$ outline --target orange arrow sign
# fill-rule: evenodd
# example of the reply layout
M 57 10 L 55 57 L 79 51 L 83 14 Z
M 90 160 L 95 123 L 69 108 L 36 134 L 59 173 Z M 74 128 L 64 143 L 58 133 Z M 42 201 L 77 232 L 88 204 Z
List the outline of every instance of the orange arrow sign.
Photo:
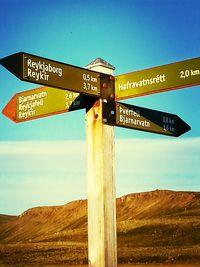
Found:
M 2 111 L 3 114 L 16 123 L 44 117 L 47 116 L 58 114 L 80 109 L 85 108 L 83 98 L 83 96 L 78 93 L 76 93 L 66 90 L 61 90 L 56 88 L 46 87 L 42 87 L 27 91 L 18 93 L 12 97 L 12 98 Z

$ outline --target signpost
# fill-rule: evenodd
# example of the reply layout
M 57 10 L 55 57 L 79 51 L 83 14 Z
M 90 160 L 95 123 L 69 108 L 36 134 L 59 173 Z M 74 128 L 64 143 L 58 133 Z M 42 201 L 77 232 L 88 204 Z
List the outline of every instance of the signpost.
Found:
M 100 73 L 70 65 L 29 54 L 24 52 L 21 52 L 11 55 L 0 60 L 0 62 L 3 66 L 20 79 L 24 81 L 32 82 L 38 84 L 45 85 L 62 89 L 66 89 L 80 93 L 88 95 L 96 96 L 100 97 Z
M 193 59 L 117 76 L 114 79 L 112 75 L 114 67 L 99 58 L 87 66 L 100 72 L 81 68 L 21 52 L 1 59 L 0 63 L 21 80 L 49 86 L 18 93 L 12 98 L 3 110 L 3 114 L 16 123 L 79 109 L 86 108 L 87 159 L 88 163 L 87 173 L 88 185 L 88 259 L 90 267 L 100 267 L 104 266 L 117 267 L 116 218 L 116 210 L 114 158 L 114 126 L 127 128 L 178 137 L 190 130 L 190 126 L 176 115 L 127 104 L 116 102 L 115 100 L 123 99 L 176 89 L 200 84 L 200 58 Z
M 2 113 L 10 119 L 15 122 L 22 122 L 47 116 L 54 115 L 67 112 L 84 108 L 84 101 L 83 96 L 78 93 L 76 93 L 66 90 L 62 90 L 54 88 L 48 87 L 42 87 L 37 89 L 29 90 L 24 92 L 18 93 L 12 97 L 12 98 L 2 111 Z
M 165 65 L 143 70 L 129 73 L 121 75 L 115 77 L 115 90 L 116 100 L 124 99 L 129 98 L 156 93 L 187 87 L 200 84 L 200 58 L 196 58 L 174 63 Z
M 88 254 L 89 266 L 94 267 L 117 267 L 117 251 L 116 216 L 116 191 L 114 155 L 115 155 L 114 136 L 114 127 L 103 123 L 103 102 L 102 98 L 97 100 L 93 100 L 92 104 L 87 106 L 86 113 L 86 123 L 87 167 L 88 206 L 88 247 L 89 249 Z M 105 61 L 103 62 L 86 66 L 90 68 L 96 67 L 99 71 L 112 74 L 114 68 Z M 105 84 L 104 90 L 111 93 L 113 88 L 113 80 Z
M 116 106 L 116 126 L 144 131 L 177 137 L 190 130 L 190 126 L 187 124 L 180 118 L 177 115 L 158 111 L 140 107 L 126 104 L 118 103 L 117 101 Z

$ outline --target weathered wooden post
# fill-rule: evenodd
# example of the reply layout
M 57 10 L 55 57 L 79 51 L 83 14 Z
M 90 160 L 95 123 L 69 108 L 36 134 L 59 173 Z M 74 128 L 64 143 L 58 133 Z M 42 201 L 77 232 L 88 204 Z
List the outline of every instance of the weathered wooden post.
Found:
M 114 67 L 101 59 L 97 59 L 87 66 L 89 70 L 22 52 L 0 59 L 0 63 L 17 77 L 24 81 L 32 82 L 57 88 L 51 91 L 46 87 L 34 89 L 14 95 L 4 109 L 3 114 L 15 122 L 21 122 L 56 114 L 86 108 L 87 167 L 88 187 L 88 227 L 89 261 L 89 267 L 117 267 L 116 216 L 116 207 L 114 149 L 114 125 L 121 127 L 139 130 L 177 137 L 190 130 L 190 126 L 177 115 L 121 103 L 116 100 L 151 94 L 200 84 L 199 66 L 200 58 L 196 58 L 117 76 L 112 77 Z M 60 89 L 66 90 L 64 94 Z
M 114 128 L 115 127 L 103 124 L 103 99 L 100 99 L 95 102 L 87 109 L 86 120 L 87 157 L 87 172 L 88 194 L 88 261 L 90 267 L 117 267 L 116 215 L 116 196 L 114 152 Z M 97 59 L 85 67 L 89 69 L 112 75 L 113 73 L 114 67 L 101 59 Z

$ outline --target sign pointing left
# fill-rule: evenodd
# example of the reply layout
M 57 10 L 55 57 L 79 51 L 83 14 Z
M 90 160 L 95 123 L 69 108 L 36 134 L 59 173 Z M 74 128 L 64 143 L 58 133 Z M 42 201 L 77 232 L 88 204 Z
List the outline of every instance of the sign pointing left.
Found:
M 13 74 L 20 79 L 24 81 L 32 82 L 38 84 L 49 86 L 72 91 L 98 97 L 100 96 L 100 73 L 82 68 L 63 63 L 37 56 L 22 52 L 14 54 L 0 60 L 0 63 Z
M 3 110 L 2 113 L 10 119 L 15 122 L 22 122 L 47 116 L 54 115 L 71 111 L 80 109 L 85 108 L 84 103 L 83 96 L 78 93 L 70 92 L 72 91 L 62 90 L 58 89 L 49 87 L 42 87 L 15 94 Z

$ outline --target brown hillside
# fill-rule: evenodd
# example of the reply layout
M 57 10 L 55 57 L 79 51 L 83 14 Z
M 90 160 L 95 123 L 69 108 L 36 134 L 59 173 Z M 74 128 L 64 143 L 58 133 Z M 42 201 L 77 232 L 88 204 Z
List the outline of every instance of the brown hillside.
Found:
M 17 216 L 4 215 L 0 214 L 0 226 L 13 220 L 16 219 Z
M 119 221 L 123 220 L 142 219 L 149 219 L 154 218 L 175 216 L 179 216 L 200 215 L 200 193 L 188 192 L 178 192 L 167 190 L 156 190 L 154 191 L 134 194 L 130 194 L 122 197 L 117 200 L 117 217 Z
M 58 235 L 59 232 L 63 232 L 67 229 L 79 228 L 86 227 L 87 218 L 86 217 L 86 200 L 80 200 L 78 201 L 74 201 L 62 206 L 42 207 L 32 208 L 26 211 L 19 216 L 5 224 L 2 224 L 0 231 L 0 242 L 12 243 L 29 241 L 38 241 L 47 237 L 49 237 L 53 234 Z
M 79 236 L 80 233 L 85 240 L 87 236 L 87 205 L 86 200 L 80 200 L 78 201 L 74 201 L 62 206 L 33 208 L 26 211 L 17 217 L 12 217 L 10 220 L 6 217 L 0 216 L 0 222 L 1 226 L 0 233 L 0 242 L 12 243 L 29 241 L 29 242 L 49 240 L 61 240 L 65 239 L 73 234 Z M 121 222 L 145 219 L 168 218 L 191 216 L 200 216 L 200 193 L 188 192 L 180 192 L 160 190 L 154 190 L 156 191 L 142 193 L 130 194 L 117 199 L 117 220 L 119 227 Z
M 200 264 L 200 193 L 196 192 L 177 192 L 165 190 L 156 190 L 151 192 L 132 194 L 127 195 L 117 199 L 117 227 L 118 263 L 171 263 L 175 264 L 188 262 L 194 264 Z M 0 264 L 18 264 L 18 266 L 29 264 L 78 264 L 87 263 L 87 200 L 73 201 L 63 206 L 49 207 L 40 207 L 30 209 L 16 217 L 0 215 Z

